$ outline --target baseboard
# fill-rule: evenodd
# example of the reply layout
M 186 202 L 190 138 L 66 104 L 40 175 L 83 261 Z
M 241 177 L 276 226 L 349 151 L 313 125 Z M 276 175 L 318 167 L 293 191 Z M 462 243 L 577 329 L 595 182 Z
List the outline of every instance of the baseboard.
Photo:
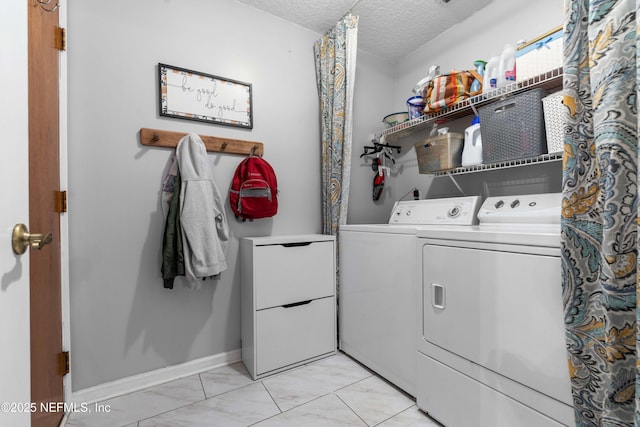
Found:
M 222 353 L 191 361 L 178 365 L 163 368 L 137 375 L 71 392 L 71 402 L 80 403 L 91 403 L 103 401 L 108 399 L 188 376 L 203 372 L 240 361 L 241 359 L 241 350 L 237 349 L 229 352 Z

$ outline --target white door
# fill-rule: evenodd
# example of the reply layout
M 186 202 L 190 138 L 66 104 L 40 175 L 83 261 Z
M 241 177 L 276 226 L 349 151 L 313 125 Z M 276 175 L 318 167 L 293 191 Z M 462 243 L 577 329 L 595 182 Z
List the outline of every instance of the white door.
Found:
M 0 215 L 0 333 L 3 343 L 11 343 L 0 354 L 0 384 L 7 385 L 0 388 L 0 425 L 30 426 L 30 412 L 21 406 L 30 401 L 30 360 L 29 289 L 29 253 L 16 257 L 10 245 L 13 226 L 17 223 L 27 223 L 29 218 L 28 201 L 28 103 L 27 8 L 24 2 L 4 2 L 0 20 L 0 79 L 3 89 L 3 100 L 0 104 L 0 117 L 2 117 L 3 139 L 0 145 L 0 176 L 3 194 Z

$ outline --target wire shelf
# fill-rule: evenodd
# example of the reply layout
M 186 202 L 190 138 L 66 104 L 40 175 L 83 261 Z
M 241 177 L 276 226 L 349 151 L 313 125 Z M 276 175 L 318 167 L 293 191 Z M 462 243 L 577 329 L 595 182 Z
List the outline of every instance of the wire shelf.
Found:
M 545 163 L 561 161 L 563 157 L 563 152 L 555 152 L 534 157 L 504 161 L 488 164 L 483 164 L 465 167 L 460 167 L 446 170 L 431 172 L 428 174 L 436 176 L 459 175 L 469 173 L 473 173 L 481 171 L 504 169 L 526 165 Z
M 466 116 L 472 113 L 475 107 L 483 105 L 517 93 L 536 88 L 554 89 L 562 87 L 562 68 L 558 68 L 541 75 L 520 82 L 516 82 L 498 89 L 466 99 L 447 108 L 446 110 L 422 116 L 380 131 L 373 134 L 373 140 L 383 143 L 395 143 L 401 139 L 414 133 L 427 130 L 428 126 L 439 120 L 446 121 Z

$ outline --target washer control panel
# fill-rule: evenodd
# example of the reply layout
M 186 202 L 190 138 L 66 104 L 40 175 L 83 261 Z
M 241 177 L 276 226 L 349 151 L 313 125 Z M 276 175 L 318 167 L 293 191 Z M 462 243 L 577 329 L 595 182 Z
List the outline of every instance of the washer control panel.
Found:
M 482 224 L 493 223 L 515 223 L 520 224 L 524 223 L 533 224 L 559 224 L 561 215 L 561 203 L 562 197 L 561 193 L 546 193 L 544 194 L 488 197 L 483 204 L 478 213 L 479 222 Z
M 460 216 L 462 212 L 462 208 L 461 210 L 460 206 L 454 206 L 447 212 L 447 216 L 450 218 L 456 218 Z
M 431 199 L 408 201 L 401 201 L 396 203 L 393 209 L 388 224 L 394 224 L 420 225 L 447 224 L 472 225 L 477 223 L 476 213 L 480 205 L 480 197 L 476 196 L 470 196 L 466 197 L 459 197 L 439 199 Z

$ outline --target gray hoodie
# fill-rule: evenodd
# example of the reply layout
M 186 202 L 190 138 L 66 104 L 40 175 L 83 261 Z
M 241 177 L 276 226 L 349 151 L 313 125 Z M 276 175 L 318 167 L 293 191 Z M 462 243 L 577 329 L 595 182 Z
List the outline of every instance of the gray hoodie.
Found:
M 229 230 L 224 211 L 224 203 L 220 193 L 213 180 L 213 176 L 206 150 L 205 145 L 197 134 L 191 133 L 180 140 L 176 150 L 178 165 L 182 181 L 180 192 L 180 221 L 182 229 L 186 278 L 191 288 L 198 288 L 203 279 L 214 278 L 227 268 L 225 256 L 229 237 Z

